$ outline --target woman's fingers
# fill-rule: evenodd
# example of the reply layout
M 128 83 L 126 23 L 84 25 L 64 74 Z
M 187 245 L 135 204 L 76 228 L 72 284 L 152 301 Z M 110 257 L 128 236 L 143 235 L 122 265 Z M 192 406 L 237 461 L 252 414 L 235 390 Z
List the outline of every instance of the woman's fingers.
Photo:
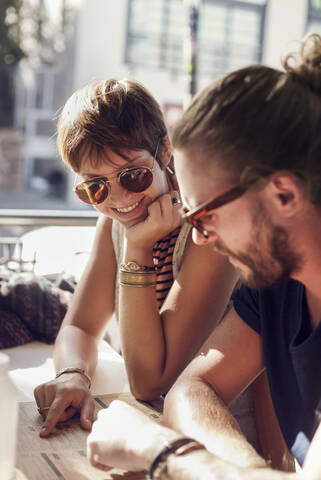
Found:
M 88 391 L 86 381 L 84 389 L 84 384 L 80 382 L 79 378 L 74 378 L 69 381 L 57 379 L 41 385 L 36 388 L 34 392 L 35 397 L 38 407 L 39 412 L 45 419 L 40 435 L 42 437 L 48 437 L 57 423 L 66 421 L 73 417 L 78 410 L 80 413 L 80 422 L 82 427 L 88 430 L 91 429 L 94 413 L 94 403 L 91 395 Z
M 84 399 L 80 412 L 80 423 L 83 428 L 87 430 L 91 430 L 92 425 L 94 418 L 95 407 L 94 403 L 94 399 L 90 396 L 89 395 Z
M 174 230 L 181 222 L 179 211 L 180 200 L 179 199 L 178 192 L 173 191 L 169 193 L 162 196 L 159 200 L 163 225 L 170 231 Z
M 176 228 L 181 224 L 181 217 L 179 211 L 179 205 L 177 192 L 170 192 L 172 193 L 167 193 L 154 200 L 148 207 L 148 215 L 145 220 L 129 228 L 126 233 L 127 240 L 131 246 L 142 248 L 152 248 L 157 241 L 163 238 Z
M 46 407 L 45 402 L 45 395 L 44 384 L 41 384 L 34 389 L 34 395 L 38 408 L 45 407 Z
M 176 192 L 174 193 L 168 193 L 163 195 L 153 202 L 149 207 L 149 211 L 150 219 L 159 227 L 161 227 L 165 230 L 171 231 L 179 225 L 179 212 L 177 196 Z
M 174 190 L 170 192 L 171 200 L 171 201 L 173 205 L 181 205 L 181 202 L 179 192 L 175 190 Z
M 49 409 L 47 415 L 40 433 L 40 436 L 44 438 L 45 437 L 49 436 L 56 424 L 60 421 L 66 420 L 64 413 L 70 405 L 69 399 L 63 398 L 56 396 Z M 76 410 L 75 408 L 71 408 L 67 414 L 68 419 L 75 414 Z

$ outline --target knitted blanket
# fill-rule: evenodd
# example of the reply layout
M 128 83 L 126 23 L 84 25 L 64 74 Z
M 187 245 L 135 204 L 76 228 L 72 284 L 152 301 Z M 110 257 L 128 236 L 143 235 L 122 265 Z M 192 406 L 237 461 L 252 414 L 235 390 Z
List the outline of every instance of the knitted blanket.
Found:
M 61 324 L 71 300 L 74 287 L 73 282 L 69 282 L 64 279 L 59 278 L 52 281 L 45 277 L 37 276 L 32 273 L 17 273 L 5 270 L 0 272 L 0 349 L 21 345 L 36 340 L 48 343 L 54 343 Z

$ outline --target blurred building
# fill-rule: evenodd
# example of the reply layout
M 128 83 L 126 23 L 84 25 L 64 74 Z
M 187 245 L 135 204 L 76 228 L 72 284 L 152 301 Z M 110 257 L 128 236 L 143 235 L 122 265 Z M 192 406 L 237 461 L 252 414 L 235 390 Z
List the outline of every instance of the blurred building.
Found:
M 51 181 L 52 194 L 72 207 L 79 205 L 72 192 L 72 175 L 66 173 L 57 157 L 54 134 L 57 111 L 73 91 L 89 82 L 112 76 L 134 78 L 142 82 L 157 98 L 164 110 L 170 128 L 180 114 L 188 86 L 188 78 L 184 48 L 188 32 L 190 2 L 185 0 L 103 0 L 83 0 L 78 7 L 77 14 L 73 17 L 74 35 L 65 54 L 55 63 L 34 68 L 22 63 L 17 77 L 16 98 L 16 125 L 24 134 L 24 188 L 37 190 L 46 189 Z M 280 53 L 297 49 L 297 42 L 308 31 L 321 31 L 321 0 L 203 0 L 199 3 L 197 74 L 197 89 L 202 88 L 223 73 L 254 63 L 261 63 L 280 68 Z

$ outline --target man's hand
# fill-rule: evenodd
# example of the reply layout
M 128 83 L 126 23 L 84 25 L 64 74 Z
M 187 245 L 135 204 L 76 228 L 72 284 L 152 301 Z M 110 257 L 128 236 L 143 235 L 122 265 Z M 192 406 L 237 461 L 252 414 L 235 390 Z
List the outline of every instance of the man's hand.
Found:
M 165 445 L 183 436 L 182 435 L 162 425 L 156 423 L 137 409 L 121 401 L 114 400 L 107 409 L 99 411 L 98 418 L 93 425 L 92 431 L 87 439 L 87 455 L 91 464 L 95 467 L 105 471 L 109 470 L 115 467 L 125 470 L 132 471 L 148 470 L 152 461 Z M 300 479 L 295 475 L 264 468 L 243 468 L 232 464 L 221 459 L 204 449 L 195 451 L 183 456 L 170 455 L 167 462 L 168 474 L 169 478 L 179 480 L 203 480 L 209 478 L 220 480 L 234 479 L 247 480 L 281 480 Z
M 97 420 L 93 424 L 92 431 L 88 437 L 87 442 L 87 455 L 92 465 L 99 469 L 106 470 L 116 467 L 121 469 L 134 471 L 148 469 L 152 461 L 166 443 L 180 437 L 180 435 L 163 426 L 158 424 L 138 410 L 122 401 L 114 400 L 107 409 L 99 411 Z
M 57 423 L 66 421 L 75 415 L 76 411 L 80 413 L 80 424 L 85 430 L 90 430 L 92 425 L 94 414 L 94 401 L 90 393 L 87 380 L 80 373 L 70 373 L 62 375 L 58 378 L 40 385 L 34 389 L 34 394 L 39 410 L 46 419 L 40 433 L 40 437 L 48 437 Z

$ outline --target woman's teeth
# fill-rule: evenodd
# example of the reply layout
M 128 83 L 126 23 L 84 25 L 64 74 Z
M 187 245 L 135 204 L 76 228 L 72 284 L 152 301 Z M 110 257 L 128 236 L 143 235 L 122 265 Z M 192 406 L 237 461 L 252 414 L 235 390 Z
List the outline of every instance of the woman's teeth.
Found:
M 116 208 L 117 211 L 121 213 L 127 213 L 133 210 L 139 205 L 140 201 L 139 201 L 134 204 L 126 208 Z

